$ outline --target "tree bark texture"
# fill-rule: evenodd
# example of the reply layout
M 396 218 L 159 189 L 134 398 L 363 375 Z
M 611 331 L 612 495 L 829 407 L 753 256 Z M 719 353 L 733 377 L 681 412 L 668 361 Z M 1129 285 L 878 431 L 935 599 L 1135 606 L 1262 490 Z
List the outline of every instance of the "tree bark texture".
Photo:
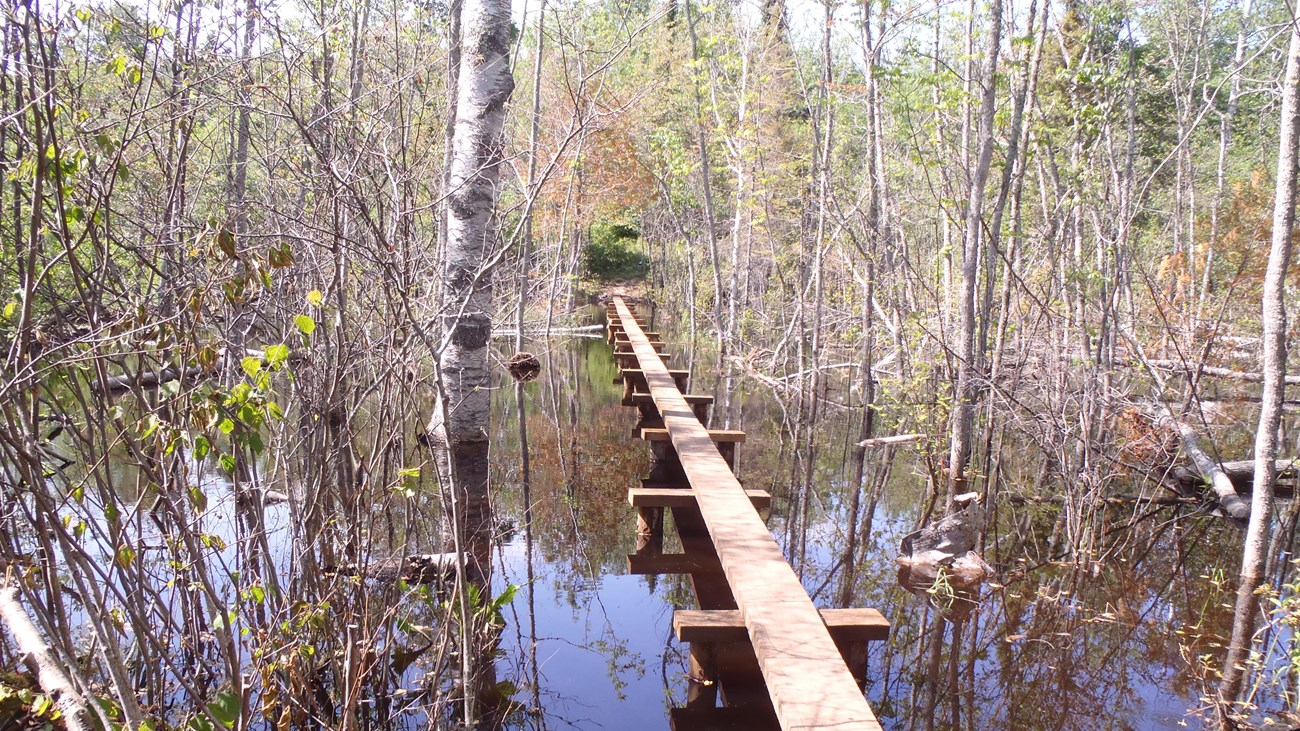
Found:
M 490 403 L 488 349 L 491 330 L 492 274 L 484 266 L 499 239 L 494 220 L 502 158 L 505 109 L 514 87 L 508 59 L 510 43 L 510 4 L 502 0 L 465 0 L 462 9 L 462 52 L 446 216 L 447 238 L 443 276 L 443 321 L 444 345 L 440 360 L 446 399 L 446 438 L 452 448 L 461 443 L 485 441 Z
M 31 620 L 19 597 L 19 590 L 13 586 L 0 587 L 0 617 L 16 643 L 24 661 L 36 678 L 41 690 L 49 696 L 61 713 L 63 721 L 69 731 L 89 731 L 94 728 L 85 698 L 76 688 Z

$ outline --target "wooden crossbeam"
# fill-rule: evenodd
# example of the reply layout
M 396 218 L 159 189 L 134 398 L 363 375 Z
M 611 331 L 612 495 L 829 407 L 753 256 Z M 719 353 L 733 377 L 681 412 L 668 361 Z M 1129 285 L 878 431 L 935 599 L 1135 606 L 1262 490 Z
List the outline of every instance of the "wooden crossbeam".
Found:
M 704 394 L 683 394 L 684 401 L 689 405 L 712 405 L 715 399 L 712 395 Z M 632 397 L 634 404 L 640 405 L 644 404 L 649 405 L 654 405 L 653 399 L 649 393 L 639 392 L 635 392 Z
M 618 354 L 634 352 L 630 344 L 626 341 L 620 341 L 614 345 L 614 353 Z M 666 343 L 662 341 L 650 341 L 649 345 L 654 348 L 657 352 L 662 353 L 662 349 L 666 347 Z
M 740 610 L 675 610 L 673 618 L 673 627 L 679 641 L 721 643 L 744 642 L 749 639 Z M 867 608 L 821 608 L 819 613 L 831 635 L 835 640 L 856 641 L 879 641 L 888 639 L 891 624 L 878 610 Z
M 736 430 L 708 430 L 707 432 L 711 440 L 715 443 L 728 443 L 737 444 L 746 442 L 746 435 L 744 431 Z M 647 428 L 641 430 L 642 439 L 653 442 L 672 442 L 668 428 Z
M 639 362 L 635 354 L 631 352 L 616 352 L 613 353 L 616 364 L 622 369 L 635 369 L 639 368 Z M 672 358 L 672 354 L 663 353 L 659 353 L 660 360 L 666 362 Z
M 630 505 L 637 508 L 692 508 L 697 507 L 696 499 L 691 489 L 669 488 L 631 488 L 628 497 Z M 751 489 L 745 491 L 755 508 L 759 510 L 767 509 L 771 503 L 771 494 L 765 490 Z

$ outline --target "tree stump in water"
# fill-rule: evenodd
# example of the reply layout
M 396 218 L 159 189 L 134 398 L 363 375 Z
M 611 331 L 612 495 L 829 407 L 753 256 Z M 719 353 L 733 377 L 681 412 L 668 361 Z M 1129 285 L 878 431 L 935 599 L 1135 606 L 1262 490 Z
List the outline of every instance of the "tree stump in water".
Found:
M 519 382 L 528 382 L 535 379 L 539 375 L 541 366 L 537 357 L 532 353 L 520 351 L 514 354 L 507 362 L 507 368 L 513 378 Z

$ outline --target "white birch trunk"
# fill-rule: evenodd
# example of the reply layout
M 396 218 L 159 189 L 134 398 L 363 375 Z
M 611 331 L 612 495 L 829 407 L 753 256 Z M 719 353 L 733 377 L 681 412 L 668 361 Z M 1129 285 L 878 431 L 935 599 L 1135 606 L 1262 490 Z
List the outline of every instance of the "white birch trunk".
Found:
M 502 134 L 506 106 L 514 86 L 509 64 L 510 3 L 503 0 L 464 0 L 461 18 L 462 52 L 446 214 L 447 234 L 443 280 L 443 349 L 440 359 L 446 405 L 446 440 L 453 448 L 460 443 L 485 441 L 490 397 L 490 375 L 487 350 L 491 332 L 492 274 L 483 267 L 500 239 L 493 223 L 502 161 Z

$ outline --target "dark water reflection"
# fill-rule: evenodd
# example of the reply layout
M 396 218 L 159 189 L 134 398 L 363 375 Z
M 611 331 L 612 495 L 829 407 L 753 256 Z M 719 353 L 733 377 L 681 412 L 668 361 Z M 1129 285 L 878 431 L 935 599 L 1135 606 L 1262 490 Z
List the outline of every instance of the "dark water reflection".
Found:
M 851 606 L 876 607 L 893 623 L 891 640 L 870 648 L 867 695 L 886 728 L 1041 729 L 1208 727 L 1200 711 L 1208 687 L 1197 656 L 1222 653 L 1216 645 L 1229 630 L 1232 583 L 1238 560 L 1237 534 L 1216 520 L 1163 508 L 1147 514 L 1128 505 L 1108 509 L 1093 561 L 1061 561 L 1059 505 L 1002 506 L 982 552 L 1001 575 L 984 589 L 980 608 L 964 622 L 947 623 L 929 603 L 899 588 L 894 560 L 900 538 L 913 529 L 926 505 L 926 471 L 905 445 L 891 461 L 849 584 L 843 586 L 853 456 L 859 416 L 850 410 L 827 408 L 812 439 L 792 440 L 796 407 L 776 397 L 768 386 L 741 377 L 719 382 L 712 361 L 694 363 L 692 390 L 718 396 L 714 426 L 746 430 L 736 469 L 747 486 L 768 489 L 774 496 L 769 525 L 819 605 L 832 606 L 843 593 Z M 684 576 L 629 576 L 626 556 L 636 550 L 636 518 L 626 494 L 650 468 L 650 449 L 634 436 L 635 410 L 622 407 L 609 347 L 601 339 L 579 338 L 529 344 L 543 362 L 541 378 L 519 389 L 504 383 L 495 397 L 492 472 L 497 515 L 515 522 L 517 533 L 497 549 L 496 582 L 522 587 L 508 612 L 497 676 L 518 686 L 513 699 L 524 707 L 509 720 L 517 728 L 664 729 L 670 708 L 686 703 L 687 651 L 672 638 L 672 609 L 692 606 L 693 596 Z M 522 496 L 518 392 L 527 418 L 530 516 Z M 887 465 L 882 452 L 868 455 L 867 486 Z M 669 338 L 674 367 L 684 367 L 686 344 Z M 1011 465 L 1010 475 L 1034 475 L 1034 465 Z

